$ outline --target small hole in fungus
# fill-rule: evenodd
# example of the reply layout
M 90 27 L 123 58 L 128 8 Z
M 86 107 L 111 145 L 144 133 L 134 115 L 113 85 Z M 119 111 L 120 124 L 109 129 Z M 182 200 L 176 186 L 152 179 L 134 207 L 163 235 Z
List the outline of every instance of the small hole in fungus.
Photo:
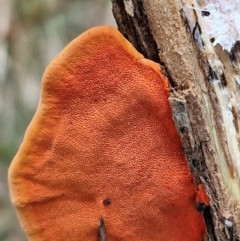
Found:
M 111 203 L 111 202 L 110 198 L 105 198 L 103 201 L 103 205 L 106 206 L 110 205 Z

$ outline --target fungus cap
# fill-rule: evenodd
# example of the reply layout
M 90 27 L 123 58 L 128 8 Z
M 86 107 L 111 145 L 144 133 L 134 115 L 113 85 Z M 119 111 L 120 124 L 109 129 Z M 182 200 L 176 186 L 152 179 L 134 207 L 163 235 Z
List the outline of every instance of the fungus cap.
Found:
M 169 89 L 167 81 L 160 71 L 159 65 L 145 58 L 114 28 L 103 26 L 90 29 L 71 42 L 48 66 L 43 76 L 40 102 L 34 117 L 27 130 L 22 143 L 10 167 L 9 174 L 9 182 L 12 201 L 16 208 L 21 223 L 30 241 L 42 241 L 49 240 L 98 241 L 98 224 L 101 217 L 106 223 L 108 241 L 201 241 L 205 233 L 205 225 L 201 214 L 195 210 L 196 196 L 196 189 L 183 152 L 180 140 L 173 121 L 171 109 L 168 101 Z

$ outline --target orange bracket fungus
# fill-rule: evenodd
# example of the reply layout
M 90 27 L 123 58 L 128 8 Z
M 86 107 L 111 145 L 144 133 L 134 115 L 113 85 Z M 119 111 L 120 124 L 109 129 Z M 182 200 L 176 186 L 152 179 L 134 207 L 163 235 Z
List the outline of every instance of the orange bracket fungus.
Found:
M 185 157 L 177 131 L 172 118 L 172 112 L 168 101 L 169 89 L 167 80 L 161 73 L 159 64 L 146 59 L 114 28 L 105 26 L 90 29 L 71 42 L 48 66 L 43 76 L 40 102 L 34 117 L 27 130 L 20 148 L 9 169 L 9 182 L 12 201 L 16 208 L 22 226 L 30 241 L 97 241 L 105 235 L 108 241 L 199 241 L 203 240 L 206 230 L 202 214 L 196 210 L 196 200 L 202 197 L 206 200 L 205 196 L 199 194 L 201 188 L 197 191 Z

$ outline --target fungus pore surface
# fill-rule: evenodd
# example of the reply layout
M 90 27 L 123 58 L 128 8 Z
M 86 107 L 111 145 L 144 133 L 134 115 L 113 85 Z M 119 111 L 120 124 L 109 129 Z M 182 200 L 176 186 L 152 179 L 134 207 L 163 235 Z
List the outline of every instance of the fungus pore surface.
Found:
M 172 118 L 172 112 L 168 101 L 169 89 L 167 81 L 161 73 L 159 64 L 146 59 L 114 28 L 105 26 L 90 29 L 71 42 L 48 66 L 43 76 L 40 102 L 36 112 L 27 130 L 22 143 L 9 169 L 9 182 L 12 201 L 16 208 L 22 226 L 30 241 L 98 241 L 98 226 L 101 216 L 106 226 L 108 241 L 201 241 L 205 234 L 205 225 L 201 213 L 195 209 L 197 193 L 192 176 L 189 170 L 179 137 Z

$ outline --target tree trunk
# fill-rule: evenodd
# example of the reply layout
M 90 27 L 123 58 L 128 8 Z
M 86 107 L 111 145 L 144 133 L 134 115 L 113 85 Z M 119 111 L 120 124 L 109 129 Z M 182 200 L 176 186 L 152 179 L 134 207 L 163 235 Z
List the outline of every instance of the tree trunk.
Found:
M 163 72 L 167 77 L 171 86 L 171 94 L 170 101 L 173 111 L 174 120 L 178 129 L 189 164 L 195 178 L 196 184 L 203 183 L 210 198 L 210 207 L 205 208 L 204 215 L 208 231 L 208 240 L 224 241 L 229 240 L 240 240 L 240 188 L 239 184 L 240 174 L 239 128 L 240 120 L 240 58 L 239 27 L 240 23 L 234 22 L 234 17 L 239 18 L 240 5 L 239 0 L 187 0 L 112 0 L 113 6 L 113 12 L 119 29 L 124 35 L 145 57 L 160 63 Z M 222 9 L 224 4 L 230 9 Z M 224 28 L 228 30 L 223 32 Z

